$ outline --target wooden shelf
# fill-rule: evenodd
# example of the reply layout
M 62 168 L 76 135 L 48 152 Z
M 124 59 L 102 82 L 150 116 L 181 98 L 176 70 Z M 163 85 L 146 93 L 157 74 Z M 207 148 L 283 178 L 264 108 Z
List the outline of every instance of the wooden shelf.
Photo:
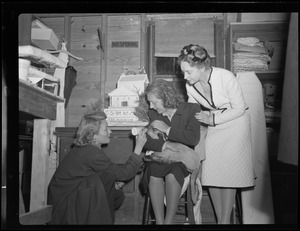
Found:
M 226 63 L 227 69 L 233 72 L 233 57 L 235 50 L 233 44 L 237 42 L 238 38 L 247 37 L 254 37 L 259 39 L 266 47 L 271 46 L 274 48 L 274 53 L 268 66 L 269 70 L 265 71 L 255 71 L 257 76 L 263 85 L 266 83 L 270 83 L 274 84 L 278 86 L 278 95 L 280 95 L 281 89 L 284 77 L 284 59 L 285 55 L 288 29 L 288 23 L 284 22 L 238 22 L 234 23 L 230 23 L 228 36 L 227 41 L 227 47 L 228 58 Z M 270 125 L 276 125 L 280 124 L 280 118 L 278 117 L 271 118 L 266 116 L 266 123 Z
M 255 72 L 257 76 L 262 82 L 269 81 L 281 81 L 279 82 L 283 81 L 284 73 L 282 71 L 278 71 L 270 70 L 269 71 L 261 72 Z
M 27 82 L 19 78 L 19 111 L 27 113 L 36 117 L 53 120 L 57 119 L 56 118 L 57 102 L 64 102 L 64 98 L 62 98 L 34 85 Z
M 275 62 L 279 66 L 275 67 L 272 66 L 270 70 L 265 72 L 259 72 L 260 74 L 265 73 L 268 75 L 270 73 L 280 73 L 284 70 L 284 66 L 282 63 L 282 58 L 286 55 L 280 53 L 281 52 L 285 52 L 285 47 L 287 39 L 288 27 L 288 23 L 284 22 L 239 22 L 235 23 L 230 23 L 228 36 L 227 47 L 228 57 L 227 68 L 232 71 L 233 71 L 232 63 L 232 59 L 234 51 L 233 47 L 233 43 L 237 42 L 237 39 L 243 37 L 256 37 L 262 42 L 266 45 L 276 45 L 281 44 L 282 48 L 279 53 L 277 46 L 275 49 L 275 52 L 271 62 Z

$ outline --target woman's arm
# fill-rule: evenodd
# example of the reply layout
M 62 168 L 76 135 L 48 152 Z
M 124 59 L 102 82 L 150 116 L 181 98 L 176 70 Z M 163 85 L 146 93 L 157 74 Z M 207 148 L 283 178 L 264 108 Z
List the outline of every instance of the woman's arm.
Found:
M 143 147 L 146 141 L 146 137 L 145 133 L 146 131 L 145 129 L 140 132 L 138 136 L 136 136 L 136 143 L 134 151 L 129 157 L 126 163 L 124 164 L 117 164 L 111 161 L 111 159 L 106 155 L 102 149 L 99 149 L 97 153 L 95 154 L 93 159 L 90 162 L 91 167 L 97 172 L 100 171 L 105 171 L 103 170 L 111 171 L 115 176 L 117 181 L 123 181 L 128 180 L 134 177 L 137 173 L 139 169 L 142 162 L 142 157 L 140 157 Z
M 242 90 L 238 82 L 238 81 L 233 74 L 229 76 L 224 76 L 224 83 L 225 91 L 229 100 L 230 107 L 222 113 L 217 113 L 219 114 L 214 115 L 214 123 L 217 124 L 221 124 L 235 119 L 243 115 L 244 115 L 247 106 L 245 102 L 243 97 Z
M 172 124 L 169 134 L 169 140 L 174 142 L 178 142 L 184 144 L 188 146 L 193 146 L 197 145 L 200 139 L 200 122 L 195 118 L 195 114 L 199 112 L 200 112 L 200 105 L 195 103 L 186 103 L 184 108 L 182 108 L 182 112 L 179 121 L 175 121 L 174 117 L 174 121 L 180 123 L 180 125 Z
M 152 138 L 147 134 L 146 133 L 147 137 L 147 141 L 144 146 L 144 148 L 145 150 L 156 151 L 160 152 L 161 151 L 163 146 L 165 142 L 162 138 L 158 139 L 154 139 Z M 160 120 L 162 119 L 157 112 L 153 110 L 149 110 L 149 117 L 150 121 L 149 124 L 156 120 Z

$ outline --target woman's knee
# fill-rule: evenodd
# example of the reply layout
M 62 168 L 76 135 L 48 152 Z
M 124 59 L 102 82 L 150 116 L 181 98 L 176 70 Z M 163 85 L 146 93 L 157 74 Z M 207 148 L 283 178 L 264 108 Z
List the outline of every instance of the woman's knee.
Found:
M 177 179 L 174 174 L 171 173 L 167 175 L 165 179 L 166 184 L 169 185 L 175 185 L 173 186 L 177 185 L 181 187 L 183 186 L 184 179 L 182 178 L 177 177 Z
M 163 183 L 164 181 L 164 179 L 159 177 L 150 176 L 150 178 L 149 182 L 152 183 Z

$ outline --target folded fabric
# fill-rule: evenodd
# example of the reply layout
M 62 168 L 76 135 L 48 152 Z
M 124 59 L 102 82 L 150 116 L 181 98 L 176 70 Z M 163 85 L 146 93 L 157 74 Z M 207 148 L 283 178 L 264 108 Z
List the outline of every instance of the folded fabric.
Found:
M 255 46 L 260 43 L 259 42 L 260 40 L 258 38 L 254 37 L 240 37 L 242 38 L 238 38 L 237 41 L 239 43 L 243 45 L 250 46 Z
M 237 51 L 243 51 L 257 53 L 261 53 L 266 54 L 267 52 L 266 48 L 258 45 L 253 46 L 249 46 L 241 44 L 237 42 L 238 43 L 234 43 L 234 49 Z
M 271 60 L 270 56 L 266 54 L 255 53 L 247 52 L 237 52 L 233 54 L 233 58 L 236 59 L 258 59 L 266 62 L 270 62 Z

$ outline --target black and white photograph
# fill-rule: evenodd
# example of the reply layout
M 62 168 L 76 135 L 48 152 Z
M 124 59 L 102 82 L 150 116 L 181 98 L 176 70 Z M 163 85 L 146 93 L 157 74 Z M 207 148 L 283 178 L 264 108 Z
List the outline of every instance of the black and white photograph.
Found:
M 1 229 L 34 230 L 100 230 L 104 229 L 137 230 L 177 229 L 182 230 L 298 230 L 298 99 L 299 59 L 298 20 L 299 3 L 295 1 L 252 2 L 192 1 L 132 1 L 124 2 L 114 1 L 102 2 L 2 2 L 2 152 Z

